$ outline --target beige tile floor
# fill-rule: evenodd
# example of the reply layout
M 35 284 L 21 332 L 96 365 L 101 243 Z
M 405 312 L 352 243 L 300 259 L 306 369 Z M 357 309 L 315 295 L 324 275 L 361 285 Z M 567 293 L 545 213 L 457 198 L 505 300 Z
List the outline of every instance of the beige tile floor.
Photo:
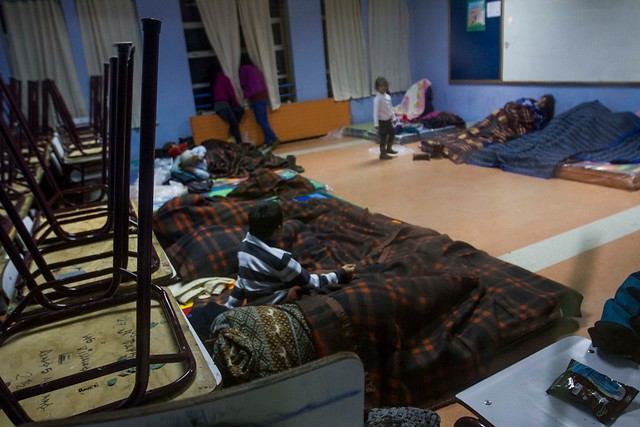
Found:
M 299 165 L 305 168 L 304 175 L 328 185 L 335 195 L 360 206 L 417 225 L 430 228 L 471 244 L 497 257 L 502 257 L 524 248 L 523 266 L 536 265 L 541 268 L 535 271 L 583 293 L 583 317 L 577 320 L 577 328 L 563 333 L 588 337 L 587 328 L 600 318 L 602 306 L 629 274 L 639 269 L 640 237 L 640 223 L 636 219 L 619 225 L 614 215 L 640 207 L 640 193 L 559 179 L 546 180 L 509 173 L 496 169 L 454 164 L 448 160 L 413 161 L 412 153 L 420 152 L 418 142 L 395 147 L 400 151 L 394 160 L 380 161 L 376 143 L 351 137 L 337 139 L 316 139 L 282 144 L 276 151 L 277 155 L 295 154 Z M 472 413 L 459 404 L 452 404 L 438 410 L 443 427 L 452 426 L 458 418 Z M 568 254 L 562 243 L 570 241 L 567 232 L 577 234 L 577 242 Z M 611 230 L 618 225 L 626 227 L 621 237 L 609 236 Z M 535 346 L 526 346 L 508 364 L 526 355 Z M 601 227 L 594 230 L 588 227 L 596 221 L 603 223 Z M 589 244 L 594 238 L 603 240 L 602 244 Z M 550 238 L 546 247 L 535 245 Z

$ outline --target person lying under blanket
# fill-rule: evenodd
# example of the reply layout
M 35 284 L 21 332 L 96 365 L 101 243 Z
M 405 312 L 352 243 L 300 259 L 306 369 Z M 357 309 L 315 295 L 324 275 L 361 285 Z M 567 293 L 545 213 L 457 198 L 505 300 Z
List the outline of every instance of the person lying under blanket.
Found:
M 442 150 L 443 155 L 455 163 L 459 164 L 467 162 L 473 152 L 492 144 L 503 143 L 517 138 L 525 134 L 542 129 L 553 117 L 555 109 L 555 98 L 551 95 L 545 95 L 537 100 L 529 98 L 523 98 L 507 103 L 473 126 L 465 130 L 436 135 L 432 138 L 421 142 L 420 148 L 424 152 L 430 153 Z M 440 156 L 431 156 L 435 158 Z

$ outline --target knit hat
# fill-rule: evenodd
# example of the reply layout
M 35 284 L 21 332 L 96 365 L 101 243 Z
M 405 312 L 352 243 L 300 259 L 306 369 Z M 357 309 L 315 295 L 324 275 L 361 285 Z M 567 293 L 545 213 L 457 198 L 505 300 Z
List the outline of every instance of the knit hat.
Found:
M 197 159 L 195 155 L 189 150 L 184 151 L 180 156 L 180 163 L 181 167 L 194 167 L 197 163 Z

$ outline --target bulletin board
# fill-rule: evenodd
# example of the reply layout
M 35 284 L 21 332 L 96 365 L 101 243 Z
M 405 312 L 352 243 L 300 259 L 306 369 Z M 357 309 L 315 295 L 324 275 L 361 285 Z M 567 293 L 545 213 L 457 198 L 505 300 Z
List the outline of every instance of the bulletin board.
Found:
M 485 29 L 481 31 L 467 31 L 469 10 L 469 2 L 465 0 L 449 0 L 449 44 L 450 48 L 449 73 L 450 81 L 454 82 L 477 81 L 501 81 L 500 68 L 501 22 L 500 18 L 485 18 Z
M 449 0 L 450 64 L 450 82 L 481 81 L 496 81 L 506 83 L 575 84 L 640 84 L 640 48 L 635 31 L 640 15 L 640 0 L 502 0 L 500 17 L 485 19 L 486 27 L 484 31 L 468 31 L 470 2 L 466 0 Z

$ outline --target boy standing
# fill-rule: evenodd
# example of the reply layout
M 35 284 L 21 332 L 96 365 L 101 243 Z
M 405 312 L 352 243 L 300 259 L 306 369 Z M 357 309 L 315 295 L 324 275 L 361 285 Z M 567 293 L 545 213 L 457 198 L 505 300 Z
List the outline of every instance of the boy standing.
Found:
M 281 206 L 272 200 L 254 205 L 249 212 L 249 231 L 240 246 L 238 254 L 239 266 L 238 276 L 234 287 L 226 304 L 228 308 L 240 306 L 246 298 L 248 304 L 259 299 L 262 304 L 275 304 L 283 302 L 286 298 L 289 290 L 295 286 L 311 286 L 315 288 L 338 283 L 344 284 L 350 281 L 355 270 L 355 264 L 347 264 L 335 271 L 327 274 L 311 274 L 294 259 L 291 253 L 272 246 L 281 236 L 284 217 Z
M 378 131 L 380 139 L 380 159 L 385 160 L 394 158 L 388 155 L 398 153 L 392 149 L 395 136 L 394 123 L 394 114 L 391 97 L 388 92 L 388 81 L 383 77 L 378 77 L 375 82 L 375 88 L 377 93 L 374 99 L 374 112 L 373 116 L 375 126 Z

